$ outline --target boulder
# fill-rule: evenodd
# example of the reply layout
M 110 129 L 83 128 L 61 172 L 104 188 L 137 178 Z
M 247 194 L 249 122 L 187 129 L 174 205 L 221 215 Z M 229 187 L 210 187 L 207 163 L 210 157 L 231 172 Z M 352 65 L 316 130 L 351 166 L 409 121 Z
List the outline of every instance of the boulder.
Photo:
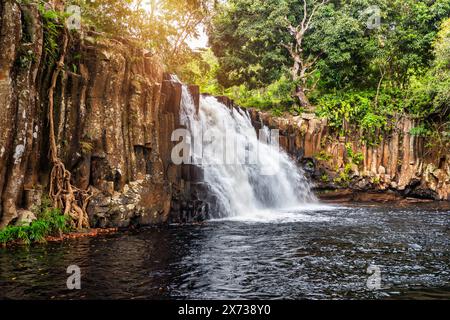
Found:
M 33 221 L 37 220 L 37 219 L 34 213 L 30 211 L 26 210 L 18 210 L 17 213 L 18 216 L 15 222 L 15 226 L 29 226 Z

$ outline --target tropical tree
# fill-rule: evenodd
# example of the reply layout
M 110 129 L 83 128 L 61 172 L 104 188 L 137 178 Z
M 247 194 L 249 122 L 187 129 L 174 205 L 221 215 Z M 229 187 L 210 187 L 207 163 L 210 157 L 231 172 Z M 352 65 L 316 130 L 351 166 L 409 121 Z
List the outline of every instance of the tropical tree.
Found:
M 302 106 L 309 106 L 308 96 L 317 89 L 324 93 L 336 90 L 372 90 L 376 92 L 373 104 L 378 105 L 379 95 L 386 89 L 404 89 L 408 86 L 410 77 L 424 74 L 433 60 L 432 45 L 441 21 L 450 14 L 450 2 L 446 0 L 356 0 L 352 1 L 328 0 L 229 0 L 221 9 L 219 14 L 212 20 L 209 31 L 212 48 L 219 61 L 218 81 L 225 87 L 244 84 L 250 89 L 265 87 L 288 74 L 292 82 L 294 96 Z
M 161 56 L 168 67 L 174 69 L 186 63 L 192 59 L 192 52 L 187 43 L 187 39 L 199 36 L 199 26 L 206 23 L 214 8 L 215 0 L 98 0 L 94 1 L 86 0 L 70 0 L 69 3 L 80 6 L 82 10 L 82 18 L 85 23 L 98 31 L 138 41 L 144 47 Z
M 318 10 L 330 1 L 326 0 L 315 0 L 311 1 L 303 0 L 303 11 L 300 22 L 296 17 L 285 17 L 287 30 L 292 37 L 292 40 L 288 43 L 281 42 L 282 46 L 287 49 L 292 60 L 293 64 L 290 70 L 292 79 L 296 85 L 295 95 L 299 100 L 301 106 L 305 107 L 309 107 L 309 102 L 306 93 L 308 89 L 308 82 L 309 76 L 314 71 L 314 67 L 323 52 L 316 53 L 315 55 L 307 53 L 303 45 L 303 42 L 307 33 L 311 28 Z

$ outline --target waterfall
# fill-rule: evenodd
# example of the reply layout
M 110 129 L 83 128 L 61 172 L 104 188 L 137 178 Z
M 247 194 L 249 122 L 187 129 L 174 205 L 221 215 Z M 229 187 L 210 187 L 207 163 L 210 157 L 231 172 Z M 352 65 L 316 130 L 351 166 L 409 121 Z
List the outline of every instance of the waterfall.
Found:
M 250 116 L 248 112 L 239 108 L 230 109 L 215 98 L 210 96 L 201 96 L 199 112 L 197 116 L 193 99 L 187 87 L 183 85 L 180 117 L 181 123 L 190 131 L 191 161 L 202 168 L 204 172 L 204 181 L 208 186 L 210 195 L 215 201 L 213 217 L 218 218 L 249 216 L 260 213 L 265 210 L 274 210 L 279 211 L 288 208 L 296 208 L 317 202 L 312 192 L 309 184 L 302 171 L 278 145 L 278 135 L 265 126 L 258 135 L 255 129 L 252 125 Z

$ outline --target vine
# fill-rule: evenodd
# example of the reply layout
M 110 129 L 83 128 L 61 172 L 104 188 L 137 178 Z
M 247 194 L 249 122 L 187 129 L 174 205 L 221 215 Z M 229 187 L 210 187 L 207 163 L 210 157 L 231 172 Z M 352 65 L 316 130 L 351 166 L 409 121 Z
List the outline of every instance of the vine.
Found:
M 69 38 L 66 28 L 63 28 L 63 42 L 60 56 L 52 75 L 50 87 L 48 93 L 48 115 L 50 131 L 49 135 L 50 145 L 50 159 L 52 164 L 52 168 L 50 176 L 50 186 L 49 195 L 54 207 L 62 210 L 65 216 L 70 216 L 73 226 L 79 229 L 90 227 L 87 211 L 88 204 L 93 195 L 92 189 L 82 190 L 72 185 L 71 179 L 72 175 L 66 168 L 64 164 L 58 156 L 58 152 L 55 133 L 54 112 L 54 93 L 59 76 L 65 66 L 64 62 L 66 56 Z

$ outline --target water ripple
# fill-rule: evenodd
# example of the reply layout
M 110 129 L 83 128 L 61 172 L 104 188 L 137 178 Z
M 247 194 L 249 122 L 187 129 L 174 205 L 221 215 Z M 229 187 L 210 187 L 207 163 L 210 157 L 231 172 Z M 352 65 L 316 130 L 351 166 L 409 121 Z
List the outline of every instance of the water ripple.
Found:
M 159 229 L 148 229 L 89 239 L 81 239 L 29 248 L 0 249 L 0 299 L 159 299 L 180 298 L 203 299 L 353 299 L 427 298 L 444 299 L 450 298 L 449 209 L 427 205 L 413 207 L 396 209 L 391 206 L 334 208 L 330 210 L 305 211 L 292 209 L 281 212 L 262 213 L 261 219 L 273 217 L 267 221 L 236 219 L 213 221 L 201 226 L 175 226 Z M 82 290 L 74 292 L 66 289 L 66 267 L 73 264 L 80 265 L 82 272 Z M 379 266 L 381 273 L 381 290 L 371 292 L 366 285 L 369 276 L 366 272 L 369 265 Z

